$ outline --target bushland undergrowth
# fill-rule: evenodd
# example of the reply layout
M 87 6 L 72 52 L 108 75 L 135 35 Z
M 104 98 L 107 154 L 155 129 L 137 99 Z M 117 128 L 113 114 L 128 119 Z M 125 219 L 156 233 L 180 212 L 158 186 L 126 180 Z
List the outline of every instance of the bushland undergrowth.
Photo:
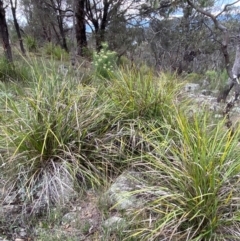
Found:
M 185 110 L 184 103 L 177 101 L 182 88 L 182 80 L 170 73 L 153 74 L 150 70 L 142 72 L 138 69 L 126 67 L 111 69 L 109 73 L 99 75 L 94 72 L 88 76 L 77 77 L 70 72 L 64 75 L 58 72 L 58 67 L 54 62 L 24 58 L 17 69 L 6 67 L 4 62 L 0 62 L 2 77 L 0 99 L 0 132 L 1 174 L 6 181 L 6 197 L 14 192 L 22 204 L 23 217 L 27 206 L 31 206 L 31 215 L 37 214 L 43 202 L 46 209 L 50 210 L 52 206 L 65 203 L 64 195 L 71 194 L 76 191 L 102 187 L 129 167 L 143 170 L 152 182 L 151 191 L 155 190 L 159 194 L 153 199 L 146 200 L 145 207 L 126 215 L 129 222 L 124 233 L 120 234 L 122 240 L 240 240 L 239 210 L 238 206 L 240 195 L 239 185 L 240 155 L 238 146 L 239 134 L 237 129 L 233 136 L 224 126 L 224 121 L 214 122 L 210 113 L 203 111 L 190 116 Z M 16 81 L 17 73 L 22 73 L 23 79 Z M 87 84 L 83 81 L 84 77 L 91 79 Z M 98 73 L 103 73 L 98 69 Z

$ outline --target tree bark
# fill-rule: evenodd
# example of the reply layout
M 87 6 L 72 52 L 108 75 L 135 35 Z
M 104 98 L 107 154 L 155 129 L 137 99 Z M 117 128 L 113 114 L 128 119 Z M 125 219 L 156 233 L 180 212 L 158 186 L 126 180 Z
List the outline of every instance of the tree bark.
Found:
M 20 46 L 21 51 L 23 55 L 25 55 L 25 51 L 22 38 L 20 29 L 16 16 L 16 8 L 17 0 L 15 0 L 15 4 L 14 6 L 12 0 L 10 0 L 12 14 L 14 22 L 14 24 L 17 34 Z
M 5 55 L 6 58 L 8 62 L 13 62 L 12 52 L 10 44 L 9 37 L 8 29 L 6 19 L 4 6 L 3 8 L 3 2 L 4 1 L 0 0 L 0 30 L 3 46 L 4 51 Z
M 62 41 L 62 47 L 67 53 L 68 51 L 67 43 L 64 30 L 63 26 L 63 22 L 61 14 L 61 11 L 59 11 L 59 13 L 57 17 L 58 24 L 61 37 Z
M 101 50 L 102 46 L 102 44 L 105 40 L 105 32 L 108 20 L 109 8 L 110 4 L 109 6 L 109 1 L 105 0 L 103 2 L 104 5 L 103 10 L 103 15 L 101 21 L 100 27 L 96 33 L 96 48 L 98 52 Z
M 221 48 L 225 61 L 225 66 L 230 79 L 230 83 L 221 91 L 217 99 L 218 102 L 223 101 L 225 102 L 228 95 L 232 88 L 234 87 L 235 91 L 235 100 L 238 100 L 237 99 L 240 94 L 240 86 L 239 82 L 240 72 L 240 36 L 237 36 L 238 40 L 235 59 L 234 63 L 233 68 L 231 68 L 230 63 L 230 59 L 229 54 L 227 49 L 229 44 L 229 32 L 227 28 L 217 19 L 219 15 L 220 15 L 229 7 L 240 1 L 238 1 L 228 4 L 226 4 L 222 11 L 218 14 L 214 15 L 207 11 L 199 7 L 190 0 L 187 0 L 188 4 L 200 13 L 212 19 L 213 23 L 214 23 L 215 27 L 221 31 L 223 35 L 221 43 Z
M 78 55 L 83 56 L 84 54 L 84 48 L 88 47 L 87 46 L 86 25 L 85 27 L 85 0 L 78 0 L 80 1 L 76 1 L 76 15 L 75 13 L 76 20 L 76 31 L 77 47 L 77 51 Z M 73 27 L 75 27 L 74 25 Z

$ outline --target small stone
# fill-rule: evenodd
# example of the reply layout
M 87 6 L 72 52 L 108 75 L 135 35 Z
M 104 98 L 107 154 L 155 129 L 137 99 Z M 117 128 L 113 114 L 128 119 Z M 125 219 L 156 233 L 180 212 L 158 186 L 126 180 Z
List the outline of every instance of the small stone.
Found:
M 195 92 L 195 91 L 199 90 L 200 86 L 201 85 L 193 83 L 189 83 L 185 85 L 185 91 L 188 92 Z
M 134 172 L 125 172 L 120 175 L 111 186 L 105 194 L 106 200 L 108 201 L 105 201 L 111 205 L 114 205 L 115 209 L 120 210 L 125 210 L 138 208 L 144 205 L 144 200 L 138 199 L 133 195 L 131 195 L 131 191 L 140 189 L 142 188 L 138 185 L 142 182 L 138 179 L 141 177 L 140 173 Z
M 23 238 L 27 236 L 27 234 L 25 230 L 23 229 L 21 229 L 19 235 Z
M 124 219 L 120 217 L 114 216 L 112 217 L 111 217 L 104 222 L 103 225 L 104 228 L 108 229 L 108 231 L 116 231 L 120 229 L 123 229 L 126 225 L 126 223 Z
M 74 212 L 70 212 L 66 214 L 62 217 L 62 225 L 71 224 L 75 222 L 76 222 L 78 215 L 78 213 Z
M 204 87 L 208 86 L 210 84 L 208 80 L 204 79 L 202 85 Z
M 217 119 L 219 119 L 223 117 L 224 116 L 220 114 L 216 114 L 213 116 Z
M 211 95 L 212 93 L 212 91 L 211 90 L 207 90 L 205 89 L 201 91 L 201 94 L 207 96 Z
M 0 237 L 0 241 L 10 241 L 2 237 Z

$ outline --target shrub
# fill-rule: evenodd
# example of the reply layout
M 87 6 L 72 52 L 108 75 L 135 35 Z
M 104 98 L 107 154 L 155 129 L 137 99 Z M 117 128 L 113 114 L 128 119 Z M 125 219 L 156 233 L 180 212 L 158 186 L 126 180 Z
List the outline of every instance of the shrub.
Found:
M 10 63 L 4 58 L 0 58 L 0 81 L 23 81 L 28 80 L 31 78 L 29 73 L 29 69 L 25 64 L 23 59 L 22 59 L 18 62 Z
M 68 60 L 69 58 L 69 56 L 67 52 L 58 45 L 54 45 L 53 43 L 47 43 L 44 47 L 44 52 L 46 55 L 50 55 L 54 60 Z
M 202 81 L 203 77 L 203 76 L 197 73 L 191 73 L 186 75 L 186 79 L 190 82 L 198 83 L 201 84 L 200 81 Z
M 94 53 L 92 49 L 87 47 L 84 47 L 83 50 L 83 56 L 88 59 L 91 60 L 92 60 L 93 56 L 93 52 Z
M 24 41 L 29 52 L 36 52 L 37 50 L 38 45 L 37 44 L 37 40 L 33 37 L 29 35 L 27 35 L 24 39 Z
M 93 63 L 95 71 L 96 76 L 102 79 L 107 79 L 111 78 L 111 75 L 116 66 L 116 62 L 117 58 L 116 56 L 116 52 L 115 52 L 108 50 L 108 46 L 105 42 L 104 44 L 103 42 L 101 51 L 99 53 L 95 52 L 93 54 Z
M 229 78 L 226 70 L 225 70 L 221 72 L 217 72 L 212 70 L 207 70 L 205 74 L 207 79 L 210 83 L 210 88 L 213 89 L 221 89 L 226 86 L 225 85 L 225 84 L 228 79 Z

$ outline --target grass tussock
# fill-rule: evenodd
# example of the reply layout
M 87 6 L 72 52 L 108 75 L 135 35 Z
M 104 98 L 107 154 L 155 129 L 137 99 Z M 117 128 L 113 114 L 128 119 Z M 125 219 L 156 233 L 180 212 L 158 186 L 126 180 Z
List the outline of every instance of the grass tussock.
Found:
M 162 121 L 171 115 L 171 111 L 173 107 L 175 99 L 179 92 L 181 84 L 179 80 L 173 75 L 169 76 L 169 75 L 163 73 L 158 76 L 154 76 L 152 72 L 143 73 L 135 69 L 131 70 L 131 69 L 126 68 L 115 72 L 116 74 L 112 75 L 112 79 L 108 82 L 108 86 L 105 91 L 110 98 L 112 104 L 113 103 L 118 111 L 124 112 L 128 117 L 132 119 L 137 118 L 142 118 L 147 119 L 156 118 Z
M 224 128 L 224 122 L 215 123 L 210 114 L 204 111 L 189 114 L 183 103 L 179 103 L 179 95 L 182 87 L 181 80 L 174 75 L 161 73 L 158 77 L 149 70 L 143 71 L 126 68 L 110 70 L 107 79 L 99 78 L 95 72 L 87 74 L 90 81 L 83 81 L 86 76 L 75 74 L 73 69 L 63 74 L 59 72 L 58 63 L 26 57 L 19 65 L 19 69 L 9 69 L 1 65 L 9 81 L 2 81 L 0 95 L 0 163 L 6 191 L 4 202 L 14 196 L 13 202 L 20 203 L 25 212 L 36 213 L 44 206 L 49 208 L 53 205 L 66 203 L 79 189 L 83 192 L 91 188 L 108 185 L 111 179 L 129 168 L 144 171 L 148 186 L 133 193 L 146 197 L 142 208 L 128 213 L 127 218 L 128 222 L 121 234 L 121 240 L 187 240 L 191 241 L 214 240 L 238 240 L 240 236 L 239 214 L 239 172 L 240 168 L 239 155 L 239 129 L 233 134 Z M 25 76 L 19 79 L 15 77 L 15 70 L 19 71 L 16 76 Z
M 48 204 L 62 202 L 61 198 L 66 189 L 73 190 L 76 182 L 81 186 L 91 186 L 100 185 L 105 179 L 105 175 L 108 170 L 108 164 L 114 170 L 114 166 L 110 162 L 110 158 L 104 162 L 102 158 L 100 162 L 97 157 L 101 157 L 101 153 L 98 152 L 97 142 L 108 128 L 108 124 L 105 113 L 108 106 L 97 103 L 97 91 L 94 87 L 83 86 L 79 83 L 67 78 L 62 75 L 60 80 L 56 71 L 49 75 L 42 75 L 32 67 L 32 79 L 30 83 L 24 87 L 24 91 L 19 91 L 17 97 L 12 95 L 2 95 L 0 101 L 2 103 L 1 128 L 1 149 L 4 150 L 4 156 L 2 164 L 4 167 L 4 174 L 8 179 L 8 189 L 9 193 L 15 190 L 23 192 L 25 197 L 28 201 L 32 201 L 37 197 L 40 202 L 43 197 L 47 200 Z M 48 67 L 44 66 L 47 71 Z
M 153 180 L 153 186 L 151 186 L 151 191 L 155 190 L 155 197 L 149 197 L 144 208 L 134 213 L 133 226 L 127 240 L 135 239 L 140 240 L 238 240 L 240 236 L 239 215 L 239 172 L 240 168 L 238 143 L 239 131 L 232 135 L 227 131 L 223 131 L 223 123 L 219 123 L 215 125 L 209 125 L 207 115 L 199 116 L 195 116 L 190 119 L 177 111 L 175 118 L 176 118 L 177 127 L 169 131 L 174 133 L 174 138 L 170 138 L 166 135 L 165 141 L 156 144 L 154 152 L 147 154 L 141 164 Z M 155 129 L 155 134 L 162 135 L 160 131 Z

